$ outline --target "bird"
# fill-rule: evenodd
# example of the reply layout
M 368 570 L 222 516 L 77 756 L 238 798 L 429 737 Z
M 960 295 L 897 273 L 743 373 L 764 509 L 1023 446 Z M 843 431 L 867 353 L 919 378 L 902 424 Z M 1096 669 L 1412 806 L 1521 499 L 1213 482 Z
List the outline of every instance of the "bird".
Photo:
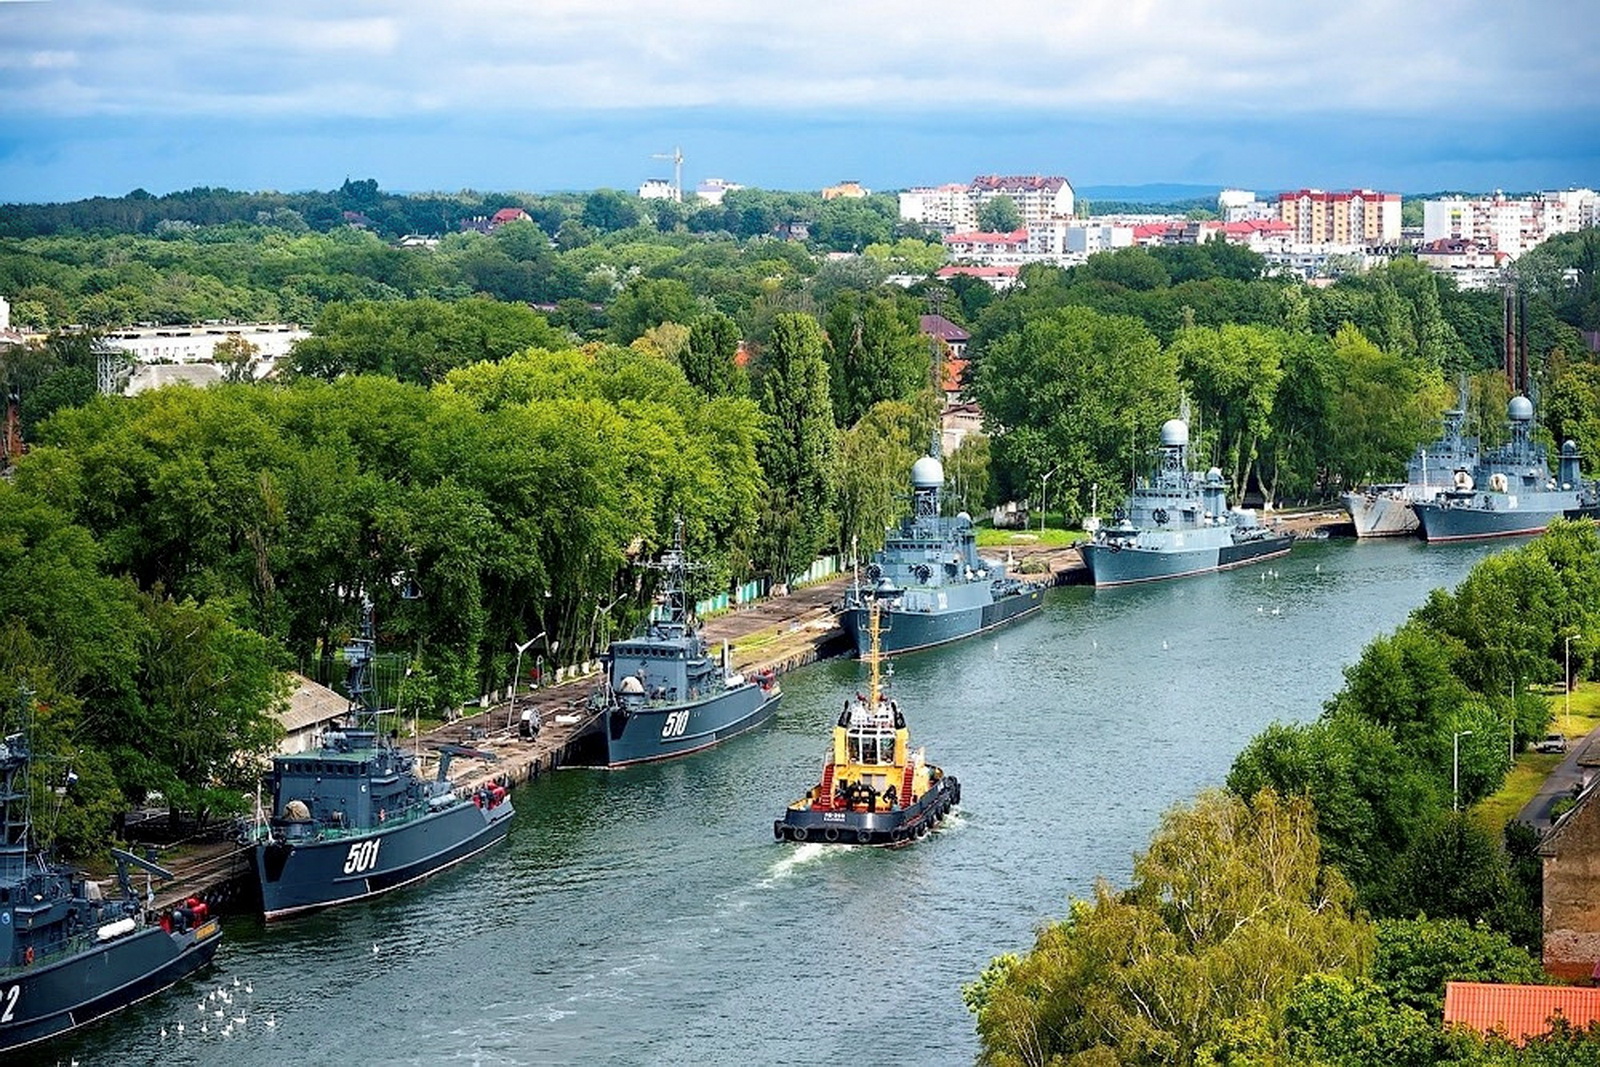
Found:
M 1315 565 L 1315 573 L 1320 574 L 1320 563 Z
M 167 1039 L 168 1033 L 164 1025 L 160 1030 L 160 1037 L 163 1041 Z
M 1169 644 L 1164 638 L 1162 642 L 1162 647 L 1163 651 L 1169 650 Z
M 230 1023 L 225 1025 L 221 1031 L 221 1035 L 225 1038 L 230 1037 L 232 1033 L 232 1024 Z
M 241 985 L 241 981 L 236 975 L 233 979 L 232 984 L 234 988 L 239 988 Z
M 377 955 L 380 953 L 380 949 L 378 943 L 373 943 L 371 950 L 373 955 Z
M 269 1018 L 264 1025 L 269 1028 L 274 1028 L 276 1024 L 275 1012 L 269 1016 Z
M 197 1012 L 204 1012 L 205 1008 L 205 1001 L 201 1000 L 200 1002 L 197 1002 Z
M 1271 611 L 1271 615 L 1276 616 L 1280 616 L 1281 612 L 1280 608 L 1274 607 Z
M 177 1023 L 176 1028 L 177 1033 L 181 1036 L 185 1028 L 184 1024 L 181 1021 Z
M 204 1033 L 208 1033 L 208 1024 L 203 1021 L 202 1023 L 201 1032 Z
M 1264 613 L 1264 608 L 1258 605 L 1257 610 L 1258 614 Z
M 253 995 L 253 984 L 249 982 L 246 982 L 244 989 L 246 993 Z
M 234 1017 L 233 1022 L 241 1027 L 241 1028 L 245 1026 L 247 1022 L 247 1015 L 241 1014 Z

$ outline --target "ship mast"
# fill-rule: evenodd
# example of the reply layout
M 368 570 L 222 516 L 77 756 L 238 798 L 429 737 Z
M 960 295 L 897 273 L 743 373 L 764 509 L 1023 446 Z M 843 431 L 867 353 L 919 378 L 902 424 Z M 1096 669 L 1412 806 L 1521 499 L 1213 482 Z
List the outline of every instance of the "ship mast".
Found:
M 869 671 L 868 709 L 875 714 L 879 706 L 881 689 L 880 670 L 881 659 L 880 640 L 881 633 L 880 618 L 880 605 L 878 597 L 873 597 L 868 600 L 868 633 L 870 639 L 867 660 Z

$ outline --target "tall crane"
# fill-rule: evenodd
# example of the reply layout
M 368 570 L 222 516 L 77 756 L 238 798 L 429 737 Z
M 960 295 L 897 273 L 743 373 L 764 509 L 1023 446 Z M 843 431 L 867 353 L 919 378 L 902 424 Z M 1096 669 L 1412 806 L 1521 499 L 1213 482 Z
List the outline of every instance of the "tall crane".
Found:
M 651 158 L 657 159 L 670 160 L 674 163 L 674 200 L 682 203 L 682 178 L 681 173 L 684 157 L 679 147 L 675 147 L 671 154 L 653 154 Z

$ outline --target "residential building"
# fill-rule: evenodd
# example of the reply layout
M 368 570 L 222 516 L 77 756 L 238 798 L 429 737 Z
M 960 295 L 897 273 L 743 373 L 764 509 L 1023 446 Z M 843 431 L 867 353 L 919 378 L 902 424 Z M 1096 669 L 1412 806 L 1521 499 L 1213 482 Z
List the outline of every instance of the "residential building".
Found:
M 1445 990 L 1443 1021 L 1446 1027 L 1460 1024 L 1486 1036 L 1497 1032 L 1519 1048 L 1529 1040 L 1551 1032 L 1551 1018 L 1558 1015 L 1580 1031 L 1600 1019 L 1600 989 L 1559 986 L 1447 981 Z
M 946 279 L 958 276 L 969 276 L 983 281 L 997 291 L 1003 292 L 1015 285 L 1018 279 L 1019 270 L 1018 266 L 947 266 L 940 269 L 936 276 L 942 279 Z
M 970 259 L 988 263 L 1019 263 L 1023 261 L 1029 235 L 1025 228 L 1008 233 L 970 232 L 952 234 L 944 238 L 943 242 L 950 256 L 955 259 Z
M 743 185 L 726 181 L 720 178 L 710 177 L 698 183 L 695 190 L 695 195 L 698 199 L 714 205 L 720 205 L 723 199 L 727 193 L 744 189 Z
M 8 331 L 10 328 L 10 303 L 2 296 L 0 296 L 0 331 Z
M 186 363 L 211 362 L 218 344 L 235 335 L 256 346 L 258 360 L 268 365 L 288 354 L 295 343 L 309 336 L 311 332 L 296 324 L 243 324 L 210 322 L 201 324 L 131 328 L 106 331 L 101 338 L 106 346 L 127 352 L 136 363 Z
M 1423 235 L 1424 242 L 1452 239 L 1476 242 L 1503 256 L 1514 259 L 1554 235 L 1600 225 L 1600 195 L 1589 189 L 1572 189 L 1511 199 L 1499 193 L 1483 198 L 1441 198 L 1424 202 Z
M 919 317 L 919 332 L 923 335 L 938 339 L 943 342 L 948 352 L 948 359 L 964 361 L 966 357 L 966 347 L 971 335 L 966 330 L 941 315 L 933 314 L 926 314 Z
M 844 198 L 865 198 L 870 195 L 870 191 L 862 187 L 857 180 L 845 180 L 836 185 L 822 188 L 822 196 L 824 200 L 830 200 Z
M 1417 260 L 1437 273 L 1450 276 L 1460 289 L 1486 289 L 1499 287 L 1502 277 L 1502 268 L 1511 258 L 1505 253 L 1497 252 L 1486 243 L 1462 238 L 1441 238 L 1415 246 Z
M 1551 975 L 1570 980 L 1589 978 L 1600 974 L 1600 803 L 1595 802 L 1599 777 L 1591 778 L 1577 797 L 1577 805 L 1559 817 L 1541 842 L 1543 915 L 1543 966 Z
M 1224 222 L 1239 222 L 1274 219 L 1279 217 L 1276 203 L 1260 200 L 1253 191 L 1234 189 L 1224 189 L 1218 195 L 1218 213 Z
M 1366 245 L 1398 242 L 1400 235 L 1401 198 L 1399 193 L 1387 193 L 1364 189 L 1336 192 L 1302 188 L 1297 191 L 1280 193 L 1278 199 L 1278 217 L 1292 227 L 1298 239 L 1307 244 Z
M 660 199 L 665 200 L 679 200 L 679 194 L 671 180 L 660 178 L 649 178 L 642 183 L 638 191 L 638 198 L 646 200 Z
M 901 219 L 951 233 L 978 230 L 978 214 L 984 205 L 1001 196 L 1008 197 L 1015 204 L 1025 227 L 1054 219 L 1072 217 L 1075 203 L 1072 188 L 1064 177 L 987 175 L 975 177 L 971 183 L 909 189 L 899 194 Z

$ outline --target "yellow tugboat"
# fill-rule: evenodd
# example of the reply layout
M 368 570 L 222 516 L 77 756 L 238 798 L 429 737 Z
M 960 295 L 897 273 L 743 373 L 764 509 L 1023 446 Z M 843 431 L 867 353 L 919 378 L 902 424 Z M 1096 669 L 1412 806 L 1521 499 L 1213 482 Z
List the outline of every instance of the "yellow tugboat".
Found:
M 901 846 L 922 838 L 960 802 L 960 782 L 927 762 L 921 749 L 912 754 L 906 720 L 896 703 L 884 694 L 880 674 L 881 631 L 876 601 L 871 601 L 868 619 L 870 642 L 866 658 L 869 668 L 869 691 L 847 700 L 835 727 L 819 783 L 786 809 L 783 818 L 774 821 L 774 836 L 780 841 Z

